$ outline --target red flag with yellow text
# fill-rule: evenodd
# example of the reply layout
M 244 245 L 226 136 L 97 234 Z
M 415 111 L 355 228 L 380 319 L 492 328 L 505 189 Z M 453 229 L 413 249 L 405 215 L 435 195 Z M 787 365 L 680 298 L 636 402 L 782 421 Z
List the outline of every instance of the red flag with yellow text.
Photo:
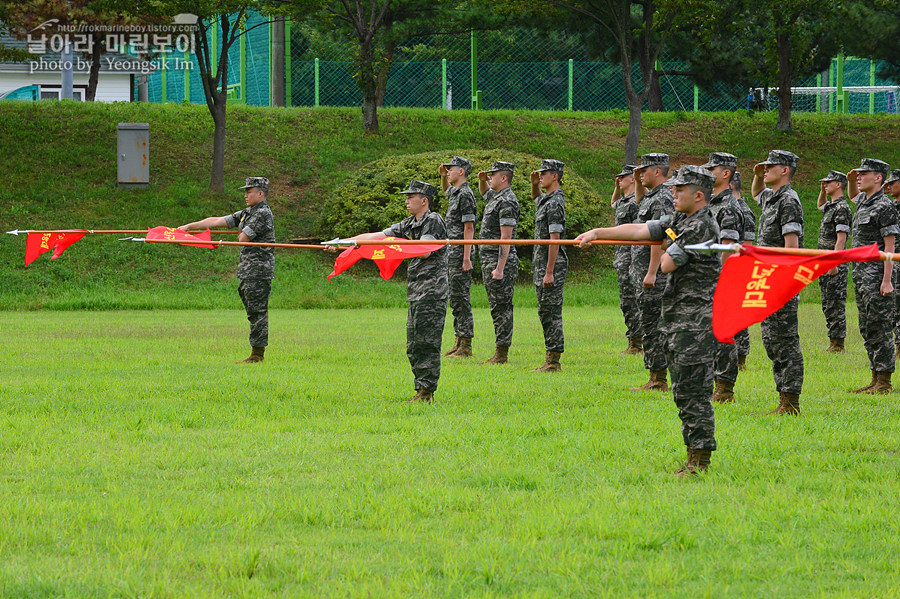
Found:
M 81 239 L 88 232 L 85 230 L 76 231 L 71 231 L 56 233 L 28 233 L 26 243 L 25 265 L 28 265 L 39 257 L 40 255 L 53 249 L 54 252 L 50 259 L 53 260 L 59 257 L 67 248 Z
M 864 262 L 880 260 L 880 253 L 877 244 L 817 256 L 803 256 L 784 254 L 751 245 L 744 245 L 740 253 L 732 255 L 726 260 L 718 280 L 713 301 L 712 325 L 714 334 L 720 342 L 734 343 L 733 335 L 753 324 L 761 321 L 781 308 L 806 286 L 831 269 L 845 262 Z
M 160 240 L 175 240 L 192 241 L 196 240 L 211 241 L 211 233 L 209 229 L 203 232 L 193 235 L 179 229 L 168 227 L 160 226 L 148 230 L 146 238 L 147 241 Z M 212 245 L 192 243 L 184 243 L 184 245 L 214 249 L 218 247 L 217 245 Z
M 418 256 L 441 249 L 447 245 L 443 243 L 420 245 L 390 245 L 391 241 L 399 239 L 395 237 L 386 237 L 381 239 L 386 245 L 366 245 L 351 247 L 345 250 L 336 258 L 334 270 L 327 276 L 328 280 L 350 268 L 354 264 L 362 258 L 373 260 L 376 264 L 383 279 L 389 279 L 404 259 Z

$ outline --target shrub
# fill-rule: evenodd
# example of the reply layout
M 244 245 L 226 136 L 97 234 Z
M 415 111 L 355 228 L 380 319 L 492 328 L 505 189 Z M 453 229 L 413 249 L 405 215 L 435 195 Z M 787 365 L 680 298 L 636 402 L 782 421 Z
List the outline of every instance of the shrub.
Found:
M 327 198 L 324 209 L 323 222 L 327 234 L 346 237 L 361 233 L 382 230 L 408 216 L 403 197 L 398 192 L 407 188 L 410 179 L 418 179 L 432 184 L 440 189 L 439 164 L 447 162 L 455 155 L 464 156 L 472 162 L 473 169 L 468 182 L 475 193 L 479 211 L 476 232 L 479 228 L 484 202 L 478 191 L 477 171 L 488 169 L 496 158 L 516 164 L 512 187 L 521 205 L 521 217 L 517 232 L 517 239 L 533 239 L 535 205 L 531 198 L 530 173 L 539 167 L 541 158 L 525 153 L 497 149 L 492 150 L 452 150 L 386 157 L 365 165 Z M 567 226 L 566 237 L 571 238 L 584 231 L 601 225 L 601 200 L 587 182 L 567 167 L 562 181 L 566 204 Z M 520 247 L 521 270 L 530 270 L 531 250 Z M 584 261 L 586 252 L 569 251 L 570 264 Z M 439 191 L 437 198 L 437 210 L 443 214 L 447 210 L 446 197 Z M 594 259 L 598 261 L 599 252 L 592 252 Z

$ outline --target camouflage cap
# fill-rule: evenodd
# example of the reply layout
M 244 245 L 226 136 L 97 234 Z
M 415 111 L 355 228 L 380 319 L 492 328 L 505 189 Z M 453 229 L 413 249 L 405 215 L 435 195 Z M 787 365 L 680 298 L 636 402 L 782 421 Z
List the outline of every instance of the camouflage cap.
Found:
M 821 179 L 820 178 L 820 182 L 834 182 L 847 183 L 847 178 L 846 174 L 839 171 L 834 170 L 830 170 L 827 176 Z
M 669 167 L 669 158 L 668 154 L 662 153 L 649 153 L 641 156 L 641 164 L 635 167 L 635 171 L 650 167 Z
M 512 163 L 501 161 L 493 161 L 492 168 L 487 171 L 488 173 L 500 171 L 508 171 L 513 174 L 515 165 Z
M 629 175 L 633 175 L 636 167 L 635 165 L 625 164 L 627 165 L 623 165 L 622 170 L 616 177 L 617 178 Z
M 799 159 L 797 155 L 789 151 L 777 150 L 773 150 L 769 152 L 767 160 L 758 164 L 767 165 L 780 165 L 792 167 L 797 167 Z
M 269 180 L 264 177 L 247 177 L 245 181 L 245 185 L 238 188 L 238 189 L 257 188 L 261 189 L 267 193 L 269 186 Z
M 398 192 L 401 194 L 423 194 L 430 200 L 434 199 L 437 189 L 435 186 L 418 180 L 411 180 L 408 189 Z
M 467 159 L 463 157 L 458 156 L 454 156 L 451 161 L 442 165 L 446 167 L 462 167 L 466 175 L 470 174 L 472 167 L 471 162 Z
M 688 165 L 683 165 L 676 171 L 672 177 L 665 182 L 666 186 L 694 185 L 711 190 L 714 186 L 716 178 L 714 174 L 702 166 Z
M 737 157 L 733 154 L 721 152 L 714 152 L 709 154 L 708 162 L 701 167 L 709 169 L 719 166 L 727 167 L 733 170 L 737 167 Z
M 562 176 L 564 169 L 564 163 L 560 161 L 551 159 L 542 159 L 540 167 L 536 170 L 539 172 L 548 171 L 554 171 L 560 173 Z
M 880 173 L 885 177 L 888 176 L 890 169 L 888 163 L 874 158 L 863 158 L 861 161 L 861 166 L 854 170 L 858 172 L 865 172 L 872 171 Z
M 885 180 L 885 184 L 894 183 L 892 182 L 900 181 L 900 169 L 891 169 L 889 179 Z

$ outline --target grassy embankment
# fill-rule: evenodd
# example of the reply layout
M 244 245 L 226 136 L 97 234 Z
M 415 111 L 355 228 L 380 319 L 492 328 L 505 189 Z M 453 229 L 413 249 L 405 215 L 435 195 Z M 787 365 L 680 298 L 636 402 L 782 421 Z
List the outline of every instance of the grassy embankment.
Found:
M 226 172 L 229 191 L 219 196 L 207 192 L 211 151 L 212 123 L 204 106 L 120 104 L 32 103 L 0 103 L 0 170 L 8 184 L 0 187 L 0 200 L 5 209 L 4 230 L 46 228 L 133 228 L 178 224 L 211 214 L 225 214 L 243 207 L 241 194 L 233 189 L 249 174 L 266 174 L 271 179 L 279 239 L 310 235 L 330 237 L 319 225 L 323 203 L 329 191 L 370 161 L 387 155 L 459 148 L 504 148 L 561 159 L 596 188 L 603 225 L 610 219 L 607 199 L 620 166 L 626 126 L 625 113 L 487 112 L 391 109 L 381 112 L 382 133 L 373 136 L 362 133 L 358 109 L 273 109 L 242 107 L 230 108 Z M 234 306 L 236 250 L 213 251 L 118 243 L 109 238 L 85 238 L 52 264 L 44 257 L 27 269 L 23 268 L 24 239 L 5 236 L 0 246 L 0 309 L 212 308 Z M 641 151 L 668 151 L 674 163 L 702 163 L 709 151 L 726 150 L 739 155 L 748 188 L 750 168 L 773 147 L 791 149 L 802 157 L 797 182 L 807 213 L 806 246 L 814 246 L 820 217 L 815 208 L 818 180 L 830 168 L 850 169 L 865 155 L 896 162 L 900 121 L 890 116 L 795 115 L 798 132 L 787 136 L 773 131 L 774 115 L 668 113 L 646 115 Z M 402 282 L 388 283 L 372 278 L 373 269 L 360 266 L 331 285 L 325 281 L 330 259 L 312 252 L 281 251 L 272 307 L 402 306 L 404 299 Z M 116 122 L 150 122 L 151 135 L 151 188 L 143 192 L 116 189 Z M 567 292 L 569 305 L 615 304 L 614 277 L 605 269 L 593 269 L 575 275 Z M 516 301 L 532 302 L 531 293 L 519 293 Z M 481 293 L 473 294 L 477 306 L 485 302 Z M 578 285 L 600 279 L 603 285 Z M 818 296 L 815 287 L 805 297 Z

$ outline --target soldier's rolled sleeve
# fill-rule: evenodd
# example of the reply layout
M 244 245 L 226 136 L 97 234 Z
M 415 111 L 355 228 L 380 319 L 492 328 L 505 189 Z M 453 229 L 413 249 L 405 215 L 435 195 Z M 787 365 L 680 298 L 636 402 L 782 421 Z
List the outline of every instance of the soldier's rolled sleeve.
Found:
M 900 227 L 898 227 L 898 212 L 893 204 L 888 204 L 879 214 L 879 223 L 881 226 L 880 233 L 882 237 L 900 234 Z
M 725 239 L 740 240 L 740 236 L 737 230 L 729 229 L 721 229 L 720 232 L 720 238 Z
M 645 223 L 649 230 L 651 240 L 662 240 L 665 236 L 664 224 L 659 220 L 650 220 Z
M 837 232 L 844 232 L 848 234 L 852 231 L 849 225 L 843 224 L 837 224 L 835 228 Z
M 745 241 L 755 241 L 756 237 L 755 232 L 746 232 L 744 236 Z
M 561 234 L 565 232 L 565 213 L 563 207 L 560 205 L 551 206 L 548 216 L 548 232 Z
M 473 224 L 476 220 L 476 216 L 473 212 L 472 214 L 464 214 L 462 215 L 460 220 L 464 223 L 469 222 L 473 222 Z
M 689 260 L 689 256 L 677 243 L 673 243 L 665 252 L 669 254 L 676 266 L 680 267 L 686 264 Z
M 256 236 L 256 234 L 253 229 L 249 226 L 245 226 L 241 231 L 243 233 L 252 241 Z
M 795 234 L 800 235 L 803 231 L 803 227 L 800 223 L 794 222 L 790 222 L 783 225 L 781 229 L 782 235 Z
M 401 223 L 395 223 L 388 228 L 382 231 L 383 234 L 388 237 L 402 237 L 401 226 L 400 228 Z
M 889 225 L 891 226 L 881 228 L 881 237 L 895 236 L 900 234 L 900 228 L 896 225 Z
M 852 215 L 848 207 L 842 205 L 840 210 L 835 215 L 834 221 L 837 225 L 837 230 L 849 232 L 852 224 Z M 841 226 L 846 227 L 846 229 L 842 229 Z
M 243 214 L 243 211 L 239 211 L 235 213 L 225 217 L 226 226 L 229 228 L 235 228 L 239 224 Z
M 477 219 L 477 208 L 474 196 L 471 192 L 466 193 L 462 193 L 459 202 L 459 211 L 461 215 L 461 222 L 475 222 Z
M 498 214 L 500 226 L 516 226 L 518 222 L 518 212 L 515 206 L 510 202 L 504 200 L 499 209 Z

